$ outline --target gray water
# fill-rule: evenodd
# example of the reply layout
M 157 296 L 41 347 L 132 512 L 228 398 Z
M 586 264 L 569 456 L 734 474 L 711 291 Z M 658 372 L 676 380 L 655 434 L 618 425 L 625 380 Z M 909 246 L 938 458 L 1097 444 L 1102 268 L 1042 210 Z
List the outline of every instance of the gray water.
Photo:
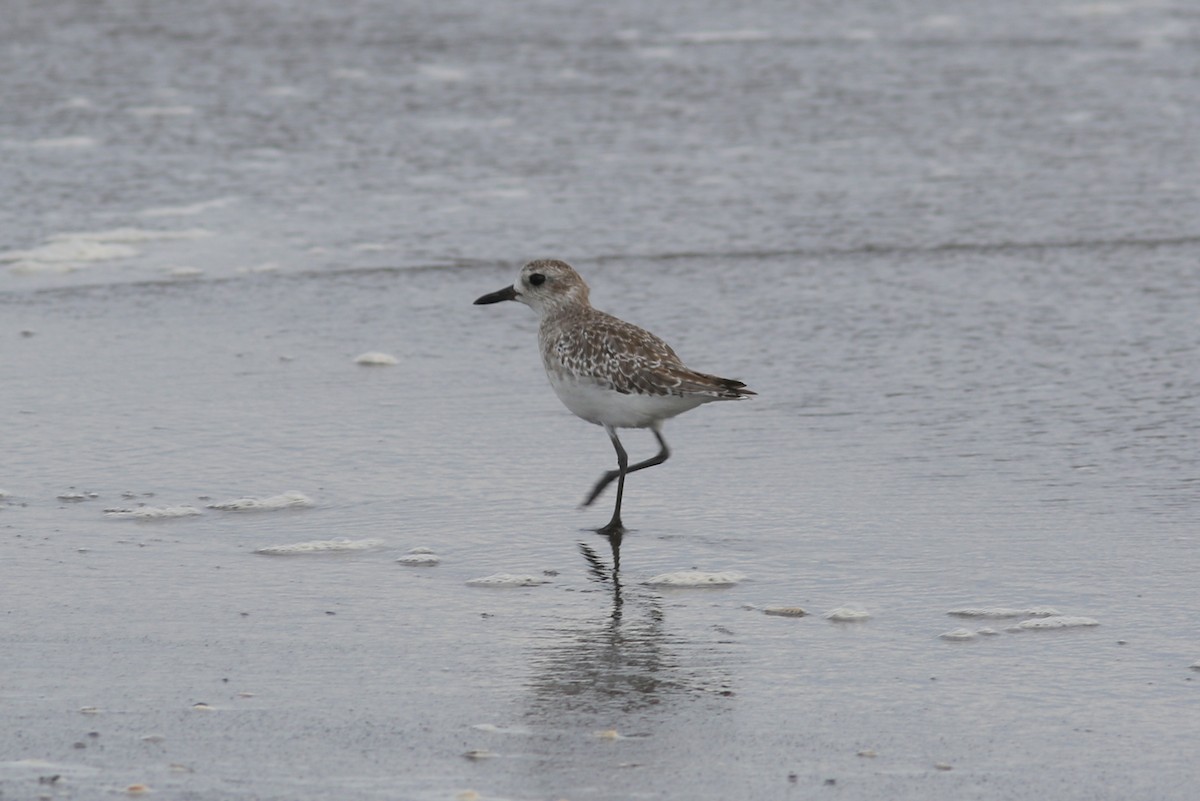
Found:
M 868 3 L 516 4 L 6 2 L 0 25 L 0 367 L 0 797 L 91 800 L 146 784 L 155 798 L 202 799 L 964 799 L 1192 799 L 1197 783 L 1200 527 L 1200 153 L 1200 17 L 1190 3 Z M 694 367 L 747 381 L 758 398 L 699 409 L 667 425 L 672 460 L 628 479 L 619 584 L 606 542 L 587 530 L 608 520 L 610 497 L 577 507 L 614 455 L 605 435 L 562 409 L 540 373 L 534 316 L 515 304 L 478 308 L 470 301 L 511 281 L 522 259 L 551 255 L 569 259 L 591 284 L 596 305 L 658 332 Z M 654 577 L 690 570 L 729 575 L 725 587 L 662 587 Z M 260 511 L 210 507 L 293 492 L 311 503 Z M 268 556 L 254 551 L 315 541 L 341 549 Z M 498 573 L 545 582 L 526 587 L 467 584 Z M 632 459 L 654 453 L 648 433 L 626 433 Z M 436 551 L 436 567 L 399 564 L 415 547 Z M 1062 629 L 1016 628 L 1051 607 Z M 369 350 L 395 356 L 393 367 L 355 364 Z M 1003 608 L 1015 617 L 952 616 L 949 611 Z M 144 519 L 128 515 L 182 507 L 195 513 Z M 804 607 L 806 618 L 766 615 L 770 607 Z M 867 614 L 854 623 L 824 617 L 839 608 Z

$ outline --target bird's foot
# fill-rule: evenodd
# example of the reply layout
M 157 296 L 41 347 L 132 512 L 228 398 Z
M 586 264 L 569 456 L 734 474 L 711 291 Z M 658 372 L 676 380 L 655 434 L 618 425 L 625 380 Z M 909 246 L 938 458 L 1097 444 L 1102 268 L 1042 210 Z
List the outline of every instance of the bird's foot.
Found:
M 611 540 L 619 541 L 620 539 L 627 531 L 619 518 L 615 518 L 607 524 L 599 528 L 595 529 L 596 533 L 609 538 Z
M 619 477 L 620 473 L 618 470 L 612 470 L 603 475 L 597 482 L 588 496 L 581 504 L 581 508 L 590 506 L 603 492 L 612 481 Z

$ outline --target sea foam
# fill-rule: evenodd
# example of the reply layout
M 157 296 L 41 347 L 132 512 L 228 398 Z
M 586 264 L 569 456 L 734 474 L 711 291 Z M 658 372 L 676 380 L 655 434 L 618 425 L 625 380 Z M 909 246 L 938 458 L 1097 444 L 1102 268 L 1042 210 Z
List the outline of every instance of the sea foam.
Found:
M 318 540 L 270 546 L 257 549 L 253 553 L 267 555 L 295 555 L 317 553 L 344 552 L 364 551 L 380 547 L 386 543 L 380 539 L 372 539 L 352 540 L 345 538 L 336 538 L 328 540 Z
M 246 497 L 209 504 L 209 508 L 225 511 L 269 511 L 290 508 L 307 508 L 316 505 L 311 499 L 302 493 L 295 491 L 290 491 L 278 495 L 265 498 Z

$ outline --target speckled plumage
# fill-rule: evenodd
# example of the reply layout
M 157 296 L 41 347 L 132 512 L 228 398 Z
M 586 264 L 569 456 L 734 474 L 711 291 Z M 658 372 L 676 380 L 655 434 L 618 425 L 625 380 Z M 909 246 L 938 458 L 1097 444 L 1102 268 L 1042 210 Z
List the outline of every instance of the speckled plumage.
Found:
M 537 260 L 525 265 L 513 285 L 477 299 L 477 305 L 517 299 L 540 314 L 539 343 L 543 364 L 552 387 L 565 406 L 583 420 L 605 427 L 617 451 L 619 468 L 603 476 L 584 505 L 593 501 L 614 478 L 619 478 L 617 504 L 612 522 L 601 531 L 611 534 L 620 530 L 620 500 L 625 474 L 664 462 L 670 453 L 659 429 L 662 421 L 703 404 L 723 400 L 737 400 L 755 394 L 741 382 L 691 370 L 662 339 L 641 328 L 591 307 L 587 285 L 572 267 L 559 260 Z M 629 467 L 615 428 L 651 428 L 662 447 L 658 456 Z
M 555 260 L 539 260 L 525 265 L 513 288 L 521 297 L 517 297 L 542 314 L 539 342 L 544 367 L 554 389 L 573 412 L 592 423 L 617 427 L 645 427 L 709 401 L 739 399 L 752 393 L 741 382 L 701 373 L 687 368 L 668 344 L 648 331 L 590 306 L 588 286 L 568 264 Z M 602 411 L 581 414 L 578 394 L 595 394 Z M 528 283 L 533 274 L 545 275 L 545 282 L 536 288 Z

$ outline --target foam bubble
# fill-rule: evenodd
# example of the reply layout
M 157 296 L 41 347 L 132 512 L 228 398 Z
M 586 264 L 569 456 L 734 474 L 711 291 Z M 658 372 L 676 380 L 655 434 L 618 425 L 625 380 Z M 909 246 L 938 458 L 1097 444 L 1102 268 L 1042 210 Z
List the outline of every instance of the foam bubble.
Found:
M 1098 621 L 1092 618 L 1077 616 L 1063 616 L 1056 616 L 1025 620 L 1010 629 L 1011 630 L 1033 630 L 1054 629 L 1078 627 L 1089 627 L 1099 625 Z
M 412 553 L 399 557 L 396 561 L 401 564 L 408 566 L 420 567 L 423 566 L 435 566 L 440 563 L 441 558 L 435 554 L 429 553 Z
M 744 574 L 735 571 L 713 572 L 692 570 L 660 574 L 647 579 L 644 583 L 649 586 L 690 588 L 711 587 L 726 587 L 736 585 L 747 578 Z
M 465 583 L 470 586 L 507 588 L 512 587 L 527 587 L 550 583 L 549 579 L 531 575 L 499 573 L 469 580 Z
M 117 508 L 104 510 L 105 515 L 109 517 L 130 519 L 149 520 L 169 519 L 196 516 L 202 514 L 201 510 L 193 506 L 183 505 L 158 507 L 150 506 L 143 506 L 131 509 L 125 509 Z
M 351 540 L 346 538 L 335 538 L 328 540 L 318 540 L 288 544 L 263 547 L 253 552 L 257 554 L 272 555 L 293 555 L 313 553 L 342 552 L 362 551 L 380 547 L 386 543 L 380 539 Z
M 225 511 L 268 511 L 289 508 L 307 508 L 316 505 L 311 499 L 302 493 L 295 491 L 289 491 L 282 494 L 261 499 L 252 497 L 247 497 L 209 504 L 209 508 Z
M 1021 609 L 1017 608 L 994 607 L 990 608 L 963 608 L 950 610 L 946 613 L 952 616 L 974 618 L 987 618 L 996 619 L 1022 617 L 1031 618 L 1060 616 L 1061 612 L 1049 607 L 1037 607 Z
M 392 355 L 380 352 L 368 352 L 360 355 L 354 359 L 356 364 L 368 366 L 390 366 L 398 364 L 398 360 Z
M 825 613 L 824 617 L 829 620 L 835 622 L 860 622 L 868 620 L 870 616 L 868 612 L 847 607 L 839 607 Z
M 957 629 L 940 634 L 938 638 L 949 641 L 964 641 L 976 638 L 977 633 L 966 628 L 959 628 Z

